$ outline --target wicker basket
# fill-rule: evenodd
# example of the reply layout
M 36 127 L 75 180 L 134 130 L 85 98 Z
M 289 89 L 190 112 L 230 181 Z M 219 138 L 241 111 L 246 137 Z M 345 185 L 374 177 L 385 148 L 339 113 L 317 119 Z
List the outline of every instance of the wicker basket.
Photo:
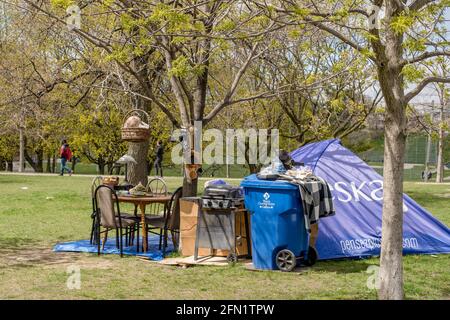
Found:
M 141 128 L 122 128 L 121 132 L 122 134 L 122 140 L 123 140 L 131 142 L 142 142 L 148 140 L 150 133 L 149 129 Z
M 121 130 L 121 134 L 122 140 L 132 142 L 142 142 L 148 140 L 150 135 L 150 129 L 138 127 L 125 127 L 125 123 L 130 116 L 134 115 L 138 117 L 143 121 L 142 119 L 145 118 L 148 124 L 149 115 L 145 111 L 136 109 L 127 113 L 124 118 L 124 125 Z

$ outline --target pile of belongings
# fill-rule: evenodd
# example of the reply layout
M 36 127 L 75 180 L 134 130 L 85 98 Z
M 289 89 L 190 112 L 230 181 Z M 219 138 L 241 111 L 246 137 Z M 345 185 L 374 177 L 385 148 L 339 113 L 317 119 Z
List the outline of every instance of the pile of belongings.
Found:
M 129 192 L 131 195 L 138 196 L 142 196 L 146 195 L 146 189 L 142 184 L 140 181 L 139 184 L 129 190 Z
M 280 155 L 273 158 L 270 166 L 261 169 L 257 176 L 259 179 L 280 180 L 284 180 L 299 187 L 300 194 L 305 215 L 306 227 L 310 231 L 310 225 L 318 222 L 320 218 L 331 216 L 335 214 L 332 198 L 331 190 L 326 181 L 315 175 L 309 167 L 298 163 L 293 162 L 289 154 L 285 151 L 280 151 Z

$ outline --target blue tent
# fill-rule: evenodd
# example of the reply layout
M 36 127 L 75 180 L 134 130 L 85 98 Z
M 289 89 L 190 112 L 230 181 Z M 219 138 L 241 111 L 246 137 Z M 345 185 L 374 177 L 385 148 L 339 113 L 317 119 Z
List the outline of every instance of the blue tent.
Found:
M 324 141 L 308 144 L 290 153 L 293 159 L 310 167 L 316 175 L 325 179 L 332 190 L 336 215 L 321 219 L 319 225 L 319 233 L 316 245 L 320 259 L 327 259 L 375 256 L 380 254 L 381 240 L 382 195 L 383 179 L 380 175 L 357 156 L 341 144 L 338 138 Z M 408 196 L 404 195 L 404 215 L 403 250 L 404 254 L 427 254 L 450 253 L 450 229 L 431 215 Z

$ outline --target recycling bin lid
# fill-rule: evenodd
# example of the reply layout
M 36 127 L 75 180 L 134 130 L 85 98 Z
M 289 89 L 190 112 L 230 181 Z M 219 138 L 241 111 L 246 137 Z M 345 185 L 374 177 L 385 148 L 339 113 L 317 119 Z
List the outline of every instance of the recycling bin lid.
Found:
M 255 173 L 244 178 L 240 185 L 245 188 L 248 187 L 252 188 L 275 189 L 294 190 L 298 190 L 298 186 L 297 186 L 286 181 L 280 180 L 268 180 L 258 179 Z

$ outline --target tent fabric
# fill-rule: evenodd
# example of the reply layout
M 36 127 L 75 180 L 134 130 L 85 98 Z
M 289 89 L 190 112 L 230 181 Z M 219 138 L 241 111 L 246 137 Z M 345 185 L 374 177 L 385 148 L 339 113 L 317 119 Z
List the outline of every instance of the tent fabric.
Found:
M 376 256 L 380 254 L 381 243 L 382 197 L 383 177 L 379 174 L 353 153 L 342 145 L 339 139 L 333 139 L 308 144 L 290 153 L 295 162 L 301 162 L 310 167 L 316 175 L 326 180 L 331 188 L 336 214 L 320 220 L 318 237 L 316 245 L 319 256 L 321 260 L 343 258 Z M 440 222 L 408 196 L 403 195 L 404 202 L 403 249 L 404 254 L 427 254 L 450 253 L 450 229 Z
M 146 257 L 152 260 L 158 261 L 163 260 L 162 251 L 158 249 L 159 247 L 159 235 L 153 235 L 148 237 L 148 249 L 146 253 L 140 252 L 136 252 L 136 243 L 132 246 L 126 247 L 124 244 L 123 253 L 125 255 L 133 255 L 137 256 Z M 98 250 L 96 245 L 91 245 L 89 240 L 81 240 L 77 241 L 59 243 L 54 246 L 53 251 L 58 252 L 75 252 L 96 253 L 97 255 Z M 114 237 L 108 239 L 102 252 L 104 254 L 120 254 L 120 250 L 116 246 L 116 238 Z M 173 247 L 172 243 L 168 240 L 168 246 L 166 249 L 166 255 L 173 251 Z M 140 244 L 142 241 L 140 238 Z

